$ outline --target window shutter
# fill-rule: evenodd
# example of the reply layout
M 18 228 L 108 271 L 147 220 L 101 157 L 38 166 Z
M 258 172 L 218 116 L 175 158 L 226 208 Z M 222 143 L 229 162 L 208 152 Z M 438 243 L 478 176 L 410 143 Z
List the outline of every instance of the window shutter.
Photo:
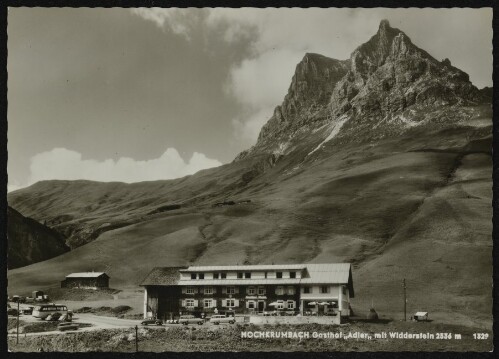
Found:
M 249 309 L 249 307 L 250 301 L 246 301 L 246 308 Z
M 186 294 L 186 287 L 182 287 L 182 294 Z
M 234 300 L 234 305 L 235 307 L 239 307 L 239 300 L 237 299 Z
M 227 292 L 227 287 L 222 287 L 222 294 L 226 294 Z
M 239 287 L 235 286 L 234 289 L 235 290 L 234 293 L 237 294 L 239 293 Z
M 194 300 L 194 307 L 198 307 L 198 300 Z
M 212 287 L 213 294 L 216 294 L 217 292 L 217 288 L 216 287 Z
M 181 300 L 181 307 L 185 307 L 185 300 Z
M 198 287 L 194 287 L 194 294 L 197 294 L 198 292 Z
M 222 307 L 226 307 L 227 305 L 226 299 L 223 299 L 222 302 Z
M 217 301 L 214 299 L 212 299 L 211 304 L 212 309 L 213 308 L 217 306 Z

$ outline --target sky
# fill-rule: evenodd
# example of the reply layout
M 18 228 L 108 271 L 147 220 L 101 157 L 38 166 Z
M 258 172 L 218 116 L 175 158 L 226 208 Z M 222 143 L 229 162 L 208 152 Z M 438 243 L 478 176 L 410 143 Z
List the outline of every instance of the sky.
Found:
M 453 65 L 468 73 L 476 87 L 492 86 L 492 9 L 300 9 L 227 9 L 168 9 L 8 8 L 8 190 L 12 191 L 46 179 L 80 179 L 131 182 L 177 178 L 208 168 L 231 162 L 238 153 L 254 144 L 262 127 L 285 96 L 297 63 L 310 51 L 339 59 L 347 59 L 354 49 L 374 35 L 382 19 L 405 32 L 413 42 L 439 60 L 449 58 Z

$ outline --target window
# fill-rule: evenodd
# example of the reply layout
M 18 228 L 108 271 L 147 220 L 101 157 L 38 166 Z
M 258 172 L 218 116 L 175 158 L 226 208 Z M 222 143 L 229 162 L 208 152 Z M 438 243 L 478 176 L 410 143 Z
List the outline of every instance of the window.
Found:
M 250 272 L 246 272 L 245 274 L 244 272 L 244 275 L 246 279 L 250 279 L 251 277 L 251 273 Z
M 235 294 L 235 287 L 227 287 L 226 290 L 227 294 Z
M 213 273 L 213 278 L 215 279 L 219 279 L 219 273 Z
M 237 277 L 238 279 L 242 279 L 243 277 L 243 273 L 237 273 Z
M 346 290 L 345 286 L 342 286 L 342 294 L 345 295 L 346 295 Z
M 295 293 L 295 288 L 292 286 L 288 286 L 287 289 L 287 294 L 290 295 L 294 295 Z
M 253 301 L 248 301 L 248 309 L 255 309 L 256 307 L 255 302 Z
M 296 278 L 296 272 L 290 272 L 290 278 Z
M 267 276 L 268 272 L 267 273 L 266 271 L 264 276 L 266 280 L 267 278 Z
M 221 279 L 226 279 L 226 273 L 221 273 Z
M 199 273 L 198 276 L 199 279 L 204 279 L 204 273 Z
M 312 292 L 310 287 L 303 287 L 303 293 L 304 293 L 308 294 Z
M 284 293 L 284 287 L 280 286 L 279 286 L 277 287 L 276 288 L 276 295 L 283 295 Z
M 195 307 L 195 303 L 194 299 L 186 299 L 185 302 L 185 307 L 190 308 L 191 308 Z
M 195 292 L 195 288 L 193 287 L 187 287 L 186 290 L 186 294 L 194 294 Z
M 328 293 L 329 291 L 329 287 L 327 286 L 321 286 L 320 293 Z
M 247 294 L 250 295 L 254 295 L 256 294 L 256 290 L 255 287 L 248 287 L 247 290 Z
M 213 305 L 213 300 L 211 299 L 205 299 L 203 304 L 205 308 L 211 308 Z
M 284 309 L 284 301 L 277 301 L 277 305 L 276 308 L 279 309 Z
M 205 287 L 204 290 L 204 294 L 213 294 L 213 287 Z
M 283 277 L 283 273 L 281 272 L 276 272 L 276 278 L 282 278 Z
M 258 295 L 264 295 L 266 294 L 265 287 L 258 287 Z
M 287 308 L 290 309 L 295 309 L 295 302 L 291 300 L 289 301 L 287 301 Z
M 235 307 L 235 300 L 233 299 L 227 299 L 226 302 L 226 306 L 229 307 Z
M 191 273 L 191 279 L 196 279 L 196 273 Z

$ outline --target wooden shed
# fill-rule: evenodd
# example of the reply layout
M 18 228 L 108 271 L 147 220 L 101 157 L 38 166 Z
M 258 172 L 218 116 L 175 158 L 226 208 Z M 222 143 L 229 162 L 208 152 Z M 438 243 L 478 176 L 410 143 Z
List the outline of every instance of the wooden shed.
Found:
M 73 273 L 66 276 L 65 280 L 61 281 L 61 288 L 75 288 L 92 289 L 109 288 L 109 277 L 106 273 L 102 272 L 83 272 L 79 273 Z
M 427 321 L 429 320 L 428 316 L 428 312 L 416 312 L 414 315 L 414 320 L 419 321 Z

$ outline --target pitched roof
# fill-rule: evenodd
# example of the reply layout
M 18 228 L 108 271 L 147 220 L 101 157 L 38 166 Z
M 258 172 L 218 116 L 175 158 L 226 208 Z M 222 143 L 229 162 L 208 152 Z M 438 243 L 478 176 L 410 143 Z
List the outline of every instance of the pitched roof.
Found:
M 350 274 L 351 263 L 326 263 L 324 264 L 307 264 L 306 267 L 308 275 L 307 274 L 301 279 L 301 283 L 317 284 L 326 283 L 348 283 L 349 278 Z
M 102 272 L 82 272 L 78 273 L 72 273 L 66 276 L 66 278 L 95 278 L 99 277 L 103 275 L 107 275 L 106 273 Z
M 180 270 L 188 267 L 156 267 L 152 269 L 152 270 L 144 279 L 140 284 L 141 286 L 152 285 L 176 285 L 180 279 Z
M 306 264 L 308 274 L 305 274 L 301 279 L 301 284 L 324 284 L 329 283 L 348 284 L 349 292 L 351 299 L 355 296 L 353 284 L 352 272 L 350 263 L 324 263 L 320 264 Z

